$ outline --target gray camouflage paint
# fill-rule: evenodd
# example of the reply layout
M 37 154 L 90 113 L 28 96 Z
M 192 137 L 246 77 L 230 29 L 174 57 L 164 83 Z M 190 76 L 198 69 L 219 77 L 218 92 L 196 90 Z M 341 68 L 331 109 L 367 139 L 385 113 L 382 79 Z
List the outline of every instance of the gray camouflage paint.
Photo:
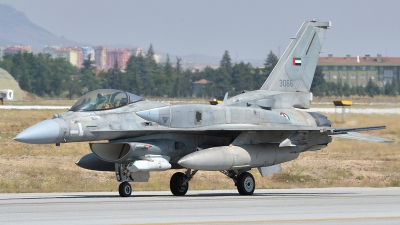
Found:
M 166 103 L 145 100 L 136 96 L 139 101 L 111 109 L 88 111 L 70 111 L 56 115 L 52 119 L 43 121 L 24 130 L 13 139 L 18 141 L 34 144 L 42 144 L 108 140 L 110 142 L 90 142 L 91 153 L 81 158 L 76 164 L 87 169 L 103 171 L 115 171 L 118 181 L 146 182 L 149 178 L 149 171 L 159 171 L 180 168 L 217 171 L 234 171 L 239 174 L 257 166 L 262 176 L 281 170 L 280 164 L 297 158 L 301 152 L 318 150 L 327 146 L 331 141 L 331 135 L 340 135 L 340 137 L 386 142 L 391 140 L 365 135 L 355 135 L 353 131 L 364 130 L 384 129 L 385 126 L 357 128 L 332 128 L 329 120 L 321 114 L 307 112 L 300 109 L 308 109 L 310 105 L 310 88 L 319 54 L 329 22 L 313 21 L 305 21 L 269 77 L 260 90 L 246 92 L 225 100 L 220 105 L 170 105 Z M 123 92 L 115 90 L 115 95 L 123 96 Z M 86 97 L 77 102 L 86 103 Z M 112 94 L 113 90 L 105 91 Z M 95 96 L 96 92 L 88 94 Z

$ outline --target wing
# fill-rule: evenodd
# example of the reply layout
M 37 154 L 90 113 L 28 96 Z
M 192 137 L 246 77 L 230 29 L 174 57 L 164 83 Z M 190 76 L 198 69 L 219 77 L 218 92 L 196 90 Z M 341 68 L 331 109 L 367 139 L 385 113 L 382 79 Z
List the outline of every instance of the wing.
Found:
M 269 124 L 256 125 L 252 124 L 222 124 L 190 128 L 173 128 L 162 126 L 143 126 L 136 130 L 112 130 L 110 129 L 94 130 L 90 132 L 97 133 L 100 135 L 109 137 L 109 139 L 130 138 L 147 135 L 166 133 L 181 133 L 192 134 L 215 135 L 237 137 L 241 132 L 245 131 L 249 132 L 254 131 L 315 131 L 326 132 L 331 136 L 354 139 L 363 140 L 385 142 L 391 142 L 391 140 L 369 135 L 357 133 L 354 131 L 362 131 L 386 129 L 386 126 L 372 126 L 366 127 L 344 128 L 322 127 L 309 126 L 305 125 L 281 124 Z
M 196 132 L 219 131 L 280 131 L 316 131 L 327 132 L 331 135 L 346 134 L 349 132 L 362 131 L 375 130 L 386 129 L 386 126 L 370 126 L 366 127 L 346 128 L 320 127 L 304 125 L 284 124 L 264 124 L 260 125 L 250 124 L 221 124 L 206 126 L 186 128 L 174 128 L 162 126 L 153 125 L 140 127 L 136 130 L 119 130 L 115 129 L 113 130 L 109 129 L 95 130 L 90 131 L 93 133 L 114 132 L 137 132 L 141 133 L 156 132 Z
M 377 130 L 386 129 L 386 126 L 370 126 L 366 127 L 346 128 L 333 128 L 331 136 L 342 138 L 352 139 L 359 140 L 375 142 L 393 142 L 393 140 L 383 138 L 379 137 L 356 132 L 356 131 L 360 131 Z

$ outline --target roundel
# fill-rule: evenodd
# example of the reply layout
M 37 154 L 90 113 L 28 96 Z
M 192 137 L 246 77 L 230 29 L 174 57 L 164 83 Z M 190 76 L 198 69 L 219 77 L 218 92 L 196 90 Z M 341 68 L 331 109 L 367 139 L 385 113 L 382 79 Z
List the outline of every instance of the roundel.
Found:
M 279 114 L 284 117 L 288 120 L 290 120 L 290 118 L 286 113 L 282 112 Z

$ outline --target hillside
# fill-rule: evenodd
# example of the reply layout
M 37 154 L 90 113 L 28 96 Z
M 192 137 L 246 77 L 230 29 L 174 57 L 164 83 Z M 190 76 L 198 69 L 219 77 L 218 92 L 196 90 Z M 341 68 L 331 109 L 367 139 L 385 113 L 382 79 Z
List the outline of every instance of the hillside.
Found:
M 82 45 L 78 43 L 64 38 L 62 38 L 57 36 L 30 21 L 28 17 L 22 12 L 17 10 L 9 5 L 0 4 L 0 45 L 17 45 L 15 44 L 29 45 L 36 49 L 41 49 L 47 45 Z
M 18 84 L 14 78 L 6 71 L 4 69 L 0 68 L 0 90 L 5 89 L 10 89 L 14 91 L 14 100 L 21 100 L 23 97 L 23 92 L 20 88 Z

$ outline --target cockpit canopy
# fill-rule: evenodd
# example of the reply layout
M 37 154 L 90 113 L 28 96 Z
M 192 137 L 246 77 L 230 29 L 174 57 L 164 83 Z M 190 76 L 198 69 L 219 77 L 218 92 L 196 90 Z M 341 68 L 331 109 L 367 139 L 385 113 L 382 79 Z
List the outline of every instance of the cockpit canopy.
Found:
M 81 97 L 68 111 L 94 111 L 112 109 L 120 107 L 136 102 L 145 100 L 145 99 L 133 94 L 124 91 L 111 89 L 100 89 L 88 93 Z

